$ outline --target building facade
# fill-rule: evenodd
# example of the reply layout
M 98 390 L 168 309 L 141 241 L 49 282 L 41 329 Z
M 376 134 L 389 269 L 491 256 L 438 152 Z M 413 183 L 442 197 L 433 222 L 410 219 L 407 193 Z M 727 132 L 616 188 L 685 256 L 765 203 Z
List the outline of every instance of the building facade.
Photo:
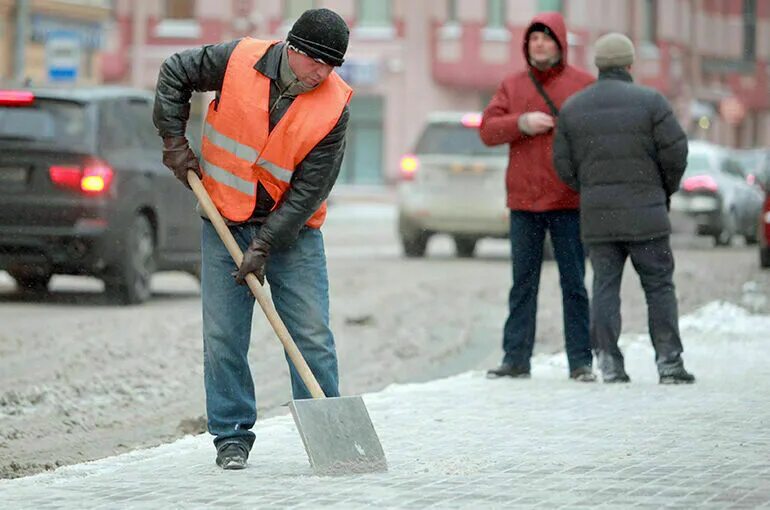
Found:
M 66 83 L 89 84 L 100 83 L 102 79 L 101 54 L 104 44 L 104 29 L 112 14 L 111 0 L 0 0 L 0 81 L 8 84 L 24 82 L 39 85 Z
M 770 0 L 157 0 L 116 0 L 114 20 L 102 66 L 105 80 L 153 88 L 159 65 L 171 53 L 190 47 L 248 35 L 282 40 L 296 17 L 307 8 L 328 7 L 342 15 L 351 27 L 351 39 L 346 62 L 338 71 L 354 88 L 347 151 L 340 179 L 342 183 L 365 186 L 392 182 L 398 176 L 398 159 L 412 148 L 428 113 L 439 110 L 477 111 L 483 108 L 506 73 L 524 69 L 523 36 L 529 20 L 540 11 L 561 11 L 566 18 L 571 63 L 594 73 L 592 46 L 597 37 L 612 30 L 627 33 L 637 43 L 637 63 L 632 70 L 638 82 L 660 89 L 671 101 L 691 136 L 734 146 L 770 145 Z M 204 96 L 194 101 L 192 131 L 197 134 L 208 97 Z

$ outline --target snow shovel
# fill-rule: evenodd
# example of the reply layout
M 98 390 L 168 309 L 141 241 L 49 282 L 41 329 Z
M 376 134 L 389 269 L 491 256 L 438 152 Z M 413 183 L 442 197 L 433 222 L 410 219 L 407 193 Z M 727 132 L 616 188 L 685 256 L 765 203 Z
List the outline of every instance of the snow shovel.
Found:
M 253 273 L 246 276 L 247 283 L 313 398 L 305 400 L 292 400 L 289 405 L 297 428 L 300 434 L 312 468 L 317 475 L 335 475 L 387 471 L 387 462 L 380 442 L 361 396 L 327 398 L 272 304 Z M 190 170 L 187 176 L 190 186 L 236 264 L 240 266 L 244 255 L 196 174 Z

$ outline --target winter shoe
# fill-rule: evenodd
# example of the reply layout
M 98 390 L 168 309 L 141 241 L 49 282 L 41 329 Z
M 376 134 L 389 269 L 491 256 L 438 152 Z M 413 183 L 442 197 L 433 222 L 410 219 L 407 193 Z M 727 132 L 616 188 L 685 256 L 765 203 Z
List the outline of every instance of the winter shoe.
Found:
M 230 441 L 219 446 L 217 453 L 216 464 L 224 470 L 235 470 L 244 469 L 246 466 L 249 453 L 247 446 L 242 441 Z
M 660 374 L 659 384 L 691 384 L 695 382 L 695 377 L 690 373 L 686 371 L 682 366 L 672 371 L 663 373 Z
M 615 373 L 611 374 L 603 375 L 602 379 L 604 383 L 614 384 L 615 383 L 630 383 L 630 377 L 624 372 L 620 373 Z
M 507 363 L 503 363 L 498 367 L 487 371 L 487 378 L 493 379 L 502 377 L 521 378 L 530 378 L 530 370 L 527 368 L 519 368 Z
M 569 377 L 574 380 L 580 382 L 595 382 L 597 379 L 590 366 L 583 366 L 572 370 Z

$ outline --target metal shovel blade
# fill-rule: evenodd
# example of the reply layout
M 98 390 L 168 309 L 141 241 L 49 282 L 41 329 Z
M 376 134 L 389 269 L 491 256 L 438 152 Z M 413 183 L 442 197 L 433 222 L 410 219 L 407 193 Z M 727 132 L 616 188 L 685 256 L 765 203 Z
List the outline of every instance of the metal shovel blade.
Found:
M 290 401 L 289 406 L 308 455 L 311 466 L 315 474 L 328 476 L 387 471 L 387 463 L 385 455 L 362 398 L 358 396 L 297 400 Z

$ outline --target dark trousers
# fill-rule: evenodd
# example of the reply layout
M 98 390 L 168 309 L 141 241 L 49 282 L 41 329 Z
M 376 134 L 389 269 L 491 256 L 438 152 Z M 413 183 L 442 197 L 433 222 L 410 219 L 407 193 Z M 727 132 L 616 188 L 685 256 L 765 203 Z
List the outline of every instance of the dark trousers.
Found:
M 570 370 L 583 366 L 592 366 L 592 356 L 589 337 L 589 308 L 587 292 L 585 286 L 585 256 L 580 238 L 579 212 L 575 210 L 536 212 L 510 211 L 510 233 L 513 283 L 509 295 L 509 315 L 504 327 L 503 348 L 505 354 L 503 362 L 528 370 L 535 340 L 537 301 L 543 255 L 543 245 L 546 231 L 550 232 L 559 273 L 562 293 L 565 346 Z
M 663 373 L 681 366 L 682 347 L 678 324 L 678 307 L 673 280 L 674 262 L 668 235 L 653 240 L 640 242 L 614 242 L 589 244 L 589 252 L 594 274 L 591 321 L 591 338 L 599 360 L 600 368 L 605 377 L 624 373 L 623 356 L 618 346 L 618 339 L 621 331 L 620 292 L 622 276 L 626 259 L 630 258 L 634 268 L 638 274 L 644 291 L 648 310 L 648 324 L 659 372 Z

